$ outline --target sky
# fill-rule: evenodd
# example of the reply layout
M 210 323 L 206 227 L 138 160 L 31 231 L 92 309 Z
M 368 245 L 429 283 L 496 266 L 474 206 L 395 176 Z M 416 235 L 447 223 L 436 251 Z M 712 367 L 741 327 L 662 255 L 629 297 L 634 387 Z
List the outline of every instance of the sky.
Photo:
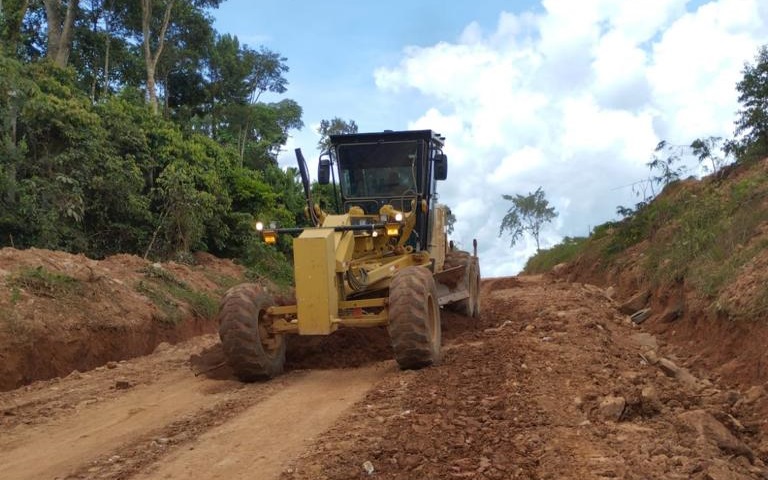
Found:
M 541 248 L 553 246 L 565 237 L 586 236 L 593 227 L 617 219 L 616 206 L 635 206 L 656 144 L 663 140 L 678 146 L 708 136 L 732 137 L 739 107 L 736 86 L 746 62 L 753 62 L 760 46 L 768 43 L 768 2 L 761 0 L 579 0 L 501 1 L 389 0 L 385 2 L 288 0 L 259 3 L 248 0 L 227 0 L 213 14 L 218 32 L 234 34 L 251 48 L 265 47 L 287 57 L 289 90 L 281 97 L 263 97 L 266 102 L 291 97 L 303 107 L 304 129 L 293 131 L 279 162 L 284 167 L 296 165 L 292 149 L 302 147 L 311 171 L 315 172 L 319 121 L 336 117 L 356 121 L 360 131 L 431 129 L 445 135 L 449 166 L 448 180 L 438 183 L 439 201 L 448 205 L 457 217 L 452 239 L 468 250 L 476 237 L 484 278 L 517 274 L 537 248 L 531 237 L 510 246 L 508 235 L 499 236 L 499 224 L 511 205 L 502 195 L 527 194 L 541 187 L 559 216 L 541 232 Z M 690 174 L 701 174 L 694 160 L 690 160 Z

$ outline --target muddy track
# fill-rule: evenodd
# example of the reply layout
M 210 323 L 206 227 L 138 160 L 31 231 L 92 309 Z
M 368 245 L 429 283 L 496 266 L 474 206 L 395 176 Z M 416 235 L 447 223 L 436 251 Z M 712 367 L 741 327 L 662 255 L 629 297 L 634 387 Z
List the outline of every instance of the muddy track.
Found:
M 704 371 L 683 369 L 685 358 L 664 358 L 666 347 L 628 322 L 599 288 L 577 284 L 555 283 L 537 277 L 486 280 L 481 287 L 484 311 L 479 321 L 443 311 L 444 357 L 441 365 L 415 372 L 400 372 L 392 359 L 383 329 L 345 331 L 327 338 L 295 339 L 289 345 L 288 373 L 270 382 L 250 384 L 237 383 L 222 362 L 216 336 L 204 336 L 176 346 L 162 345 L 154 354 L 0 394 L 0 479 L 96 479 L 211 478 L 308 479 L 367 478 L 371 468 L 376 478 L 734 478 L 768 478 L 765 468 L 768 426 L 758 412 L 767 399 L 763 391 L 740 392 L 722 387 Z

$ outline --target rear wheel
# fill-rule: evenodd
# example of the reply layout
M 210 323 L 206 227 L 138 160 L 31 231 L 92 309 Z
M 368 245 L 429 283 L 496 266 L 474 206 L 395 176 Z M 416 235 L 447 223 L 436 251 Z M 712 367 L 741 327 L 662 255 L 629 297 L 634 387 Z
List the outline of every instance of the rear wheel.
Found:
M 389 320 L 388 329 L 396 360 L 401 369 L 416 369 L 428 366 L 438 362 L 440 358 L 441 334 L 440 312 L 435 281 L 430 271 L 423 267 L 407 267 L 395 273 L 390 283 L 389 304 Z
M 272 378 L 282 373 L 285 360 L 285 338 L 281 335 L 275 335 L 270 332 L 271 321 L 265 314 L 267 309 L 275 303 L 272 297 L 255 284 L 240 284 L 228 290 L 221 302 L 218 318 L 220 322 L 219 333 L 227 363 L 232 367 L 236 377 L 248 382 Z

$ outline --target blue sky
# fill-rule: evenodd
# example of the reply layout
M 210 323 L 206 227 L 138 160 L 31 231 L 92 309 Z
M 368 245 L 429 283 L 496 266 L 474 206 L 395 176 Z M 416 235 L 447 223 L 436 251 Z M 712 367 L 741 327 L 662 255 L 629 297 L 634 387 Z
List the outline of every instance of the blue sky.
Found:
M 268 3 L 228 0 L 214 13 L 219 32 L 234 34 L 251 47 L 263 45 L 287 57 L 289 87 L 285 95 L 303 106 L 305 128 L 293 133 L 280 164 L 293 165 L 292 149 L 301 146 L 314 170 L 317 138 L 315 129 L 320 120 L 336 116 L 357 121 L 361 131 L 426 128 L 445 134 L 450 167 L 448 180 L 439 185 L 440 197 L 458 215 L 454 239 L 466 247 L 477 237 L 484 277 L 516 274 L 536 248 L 531 239 L 510 247 L 508 239 L 498 237 L 498 226 L 508 206 L 500 195 L 532 192 L 541 186 L 560 215 L 542 234 L 542 246 L 551 246 L 565 236 L 583 236 L 594 226 L 616 218 L 616 205 L 633 206 L 639 199 L 628 185 L 648 177 L 647 163 L 660 139 L 681 145 L 709 135 L 731 137 L 738 104 L 735 88 L 745 61 L 752 61 L 759 46 L 768 43 L 768 3 L 763 0 L 657 0 L 631 1 L 607 0 L 476 1 L 392 0 L 386 2 L 286 0 Z M 691 174 L 700 173 L 692 163 Z
M 241 42 L 253 47 L 263 45 L 285 56 L 290 70 L 287 76 L 290 84 L 286 96 L 297 100 L 304 109 L 305 129 L 310 129 L 321 120 L 335 116 L 356 121 L 362 130 L 404 129 L 403 114 L 407 111 L 417 115 L 428 106 L 428 100 L 413 97 L 407 102 L 397 102 L 395 98 L 378 96 L 372 72 L 378 67 L 398 62 L 403 48 L 409 45 L 433 45 L 439 42 L 457 39 L 468 23 L 475 21 L 488 28 L 493 28 L 498 20 L 499 12 L 513 4 L 508 1 L 456 2 L 446 9 L 446 2 L 437 0 L 372 2 L 343 0 L 318 2 L 303 0 L 257 3 L 247 0 L 226 0 L 214 13 L 217 30 L 237 35 Z M 534 9 L 539 5 L 534 2 L 515 2 L 516 9 Z M 315 146 L 311 141 L 304 149 Z

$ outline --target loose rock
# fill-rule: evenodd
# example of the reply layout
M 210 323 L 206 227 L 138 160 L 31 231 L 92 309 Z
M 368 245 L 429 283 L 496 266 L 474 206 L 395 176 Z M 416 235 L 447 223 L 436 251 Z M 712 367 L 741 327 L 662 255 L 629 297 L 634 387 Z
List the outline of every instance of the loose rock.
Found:
M 624 397 L 608 396 L 603 398 L 598 407 L 598 412 L 601 418 L 612 421 L 619 421 L 621 418 L 626 406 L 626 401 Z
M 646 305 L 649 298 L 651 294 L 649 290 L 642 290 L 634 295 L 619 307 L 619 311 L 627 315 L 631 315 L 633 313 L 643 309 Z
M 734 455 L 742 455 L 748 458 L 750 462 L 754 462 L 755 457 L 754 452 L 737 438 L 721 423 L 705 410 L 692 410 L 680 414 L 679 418 L 697 432 L 699 436 L 709 443 L 713 444 L 725 452 Z
M 133 387 L 132 383 L 126 379 L 117 379 L 115 383 L 115 389 L 127 389 Z

